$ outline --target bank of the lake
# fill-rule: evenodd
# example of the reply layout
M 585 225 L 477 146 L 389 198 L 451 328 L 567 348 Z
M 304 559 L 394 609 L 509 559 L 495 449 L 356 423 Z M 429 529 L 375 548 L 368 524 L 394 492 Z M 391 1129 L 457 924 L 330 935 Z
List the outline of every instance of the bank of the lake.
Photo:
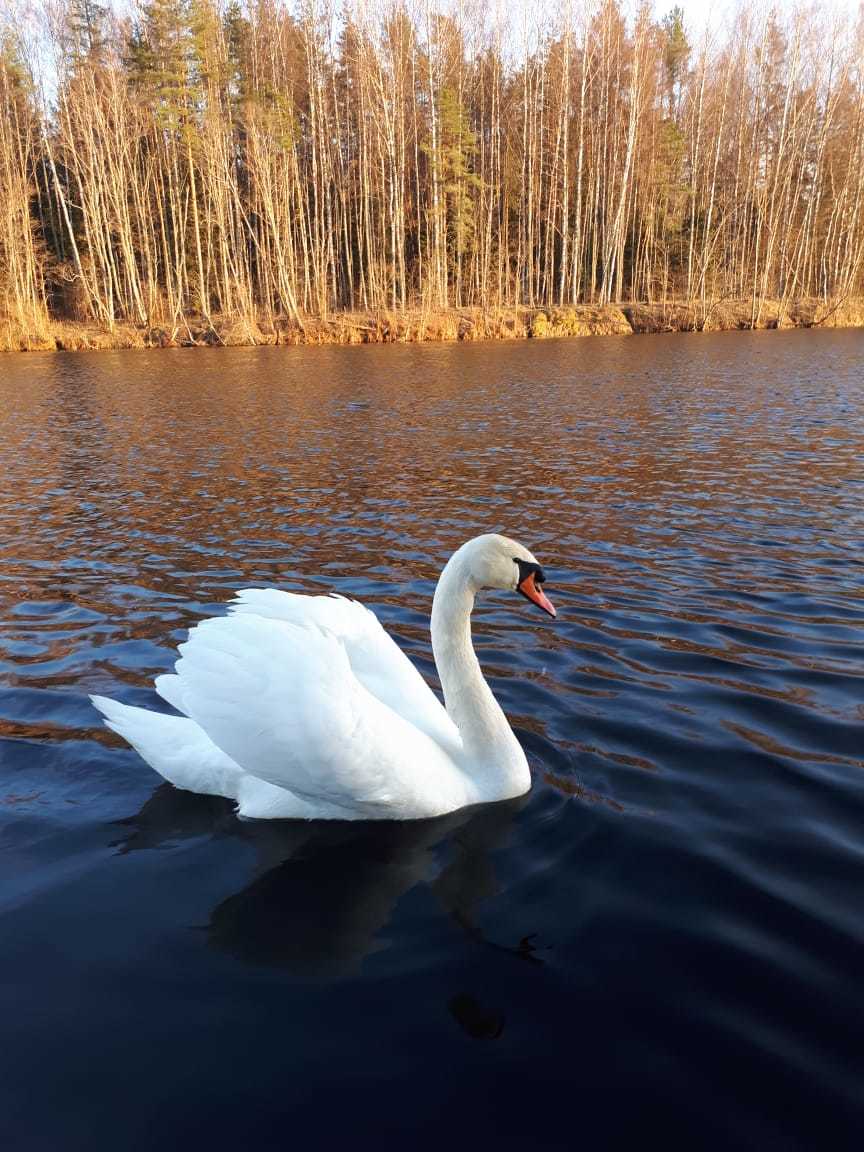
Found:
M 163 347 L 302 345 L 337 345 L 534 339 L 669 332 L 703 332 L 789 328 L 864 328 L 864 297 L 851 297 L 832 301 L 806 299 L 794 301 L 741 299 L 691 303 L 677 302 L 513 308 L 343 312 L 320 318 L 210 316 L 185 317 L 173 324 L 144 325 L 116 324 L 111 328 L 66 320 L 48 321 L 40 331 L 26 332 L 12 323 L 0 321 L 0 351 L 82 351 Z

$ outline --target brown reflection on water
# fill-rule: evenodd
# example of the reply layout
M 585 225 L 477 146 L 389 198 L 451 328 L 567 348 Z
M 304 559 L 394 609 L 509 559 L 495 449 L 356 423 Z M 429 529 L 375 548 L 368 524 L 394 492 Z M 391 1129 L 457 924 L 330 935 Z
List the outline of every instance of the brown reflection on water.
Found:
M 206 543 L 246 541 L 267 548 L 297 537 L 323 562 L 338 562 L 347 542 L 327 547 L 334 523 L 348 522 L 389 542 L 387 513 L 404 500 L 414 537 L 421 548 L 434 527 L 446 549 L 456 536 L 447 521 L 470 514 L 479 521 L 516 519 L 552 543 L 575 528 L 606 545 L 639 546 L 646 526 L 634 510 L 662 505 L 671 544 L 699 534 L 705 557 L 722 557 L 728 551 L 720 533 L 712 540 L 709 528 L 778 500 L 793 504 L 796 490 L 818 487 L 822 506 L 842 505 L 844 481 L 860 474 L 860 442 L 833 424 L 798 429 L 779 380 L 716 395 L 707 380 L 698 393 L 662 378 L 665 347 L 652 369 L 639 369 L 656 345 L 627 341 L 610 356 L 601 379 L 590 379 L 590 361 L 603 362 L 597 351 L 572 344 L 525 348 L 254 350 L 33 358 L 15 386 L 16 405 L 7 422 L 6 467 L 12 471 L 14 498 L 2 501 L 6 537 L 29 538 L 29 558 L 54 562 L 65 547 L 80 547 L 88 502 L 110 511 L 119 538 L 108 540 L 94 533 L 89 545 L 98 553 L 143 558 L 135 539 L 177 534 L 178 553 L 200 570 L 212 565 Z M 538 375 L 527 409 L 515 403 L 526 375 Z M 735 351 L 727 337 L 712 338 L 719 352 Z M 794 531 L 795 519 L 785 508 L 784 527 Z M 40 531 L 31 532 L 34 511 L 41 517 Z M 709 363 L 705 343 L 693 347 Z

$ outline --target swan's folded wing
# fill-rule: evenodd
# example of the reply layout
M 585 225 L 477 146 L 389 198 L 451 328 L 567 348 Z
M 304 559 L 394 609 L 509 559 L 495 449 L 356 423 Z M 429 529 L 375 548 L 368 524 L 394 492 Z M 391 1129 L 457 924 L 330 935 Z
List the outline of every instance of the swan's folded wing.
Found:
M 457 752 L 461 744 L 458 731 L 439 700 L 413 664 L 382 626 L 375 614 L 360 603 L 340 596 L 307 596 L 272 588 L 260 589 L 239 590 L 229 610 L 238 614 L 252 614 L 275 620 L 282 620 L 305 627 L 313 625 L 335 636 L 344 648 L 354 675 L 376 697 L 452 752 Z
M 394 805 L 412 809 L 436 780 L 454 779 L 452 762 L 438 744 L 368 691 L 353 673 L 345 648 L 336 636 L 313 625 L 305 626 L 249 614 L 236 614 L 229 617 L 206 620 L 192 630 L 176 665 L 185 709 L 221 750 L 249 774 L 292 791 L 302 798 L 375 815 L 392 813 Z

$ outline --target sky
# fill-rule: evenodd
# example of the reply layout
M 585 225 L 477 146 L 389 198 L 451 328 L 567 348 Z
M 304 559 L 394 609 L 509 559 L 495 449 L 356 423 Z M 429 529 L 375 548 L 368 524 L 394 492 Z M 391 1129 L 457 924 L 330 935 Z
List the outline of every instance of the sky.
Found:
M 711 29 L 722 25 L 724 18 L 738 7 L 737 0 L 677 0 L 678 5 L 683 9 L 688 30 L 694 33 L 703 31 L 707 24 Z M 862 0 L 821 0 L 819 8 L 846 11 L 853 14 L 859 11 Z M 675 6 L 676 0 L 654 0 L 654 11 L 661 17 Z M 794 5 L 787 0 L 774 0 L 773 6 L 781 11 L 791 9 Z M 767 9 L 771 4 L 765 0 L 758 0 L 759 5 Z
M 652 6 L 657 19 L 661 19 L 678 4 L 683 9 L 690 43 L 695 47 L 706 30 L 713 32 L 722 30 L 729 17 L 744 3 L 752 9 L 767 11 L 773 7 L 783 13 L 808 2 L 808 0 L 652 0 Z M 23 23 L 25 28 L 30 24 L 36 34 L 30 37 L 31 42 L 41 39 L 36 30 L 39 26 L 38 9 L 31 0 L 0 0 L 0 29 L 6 20 Z M 555 5 L 556 0 L 490 0 L 493 6 L 503 13 L 536 12 Z M 814 9 L 820 12 L 844 12 L 854 16 L 864 11 L 864 0 L 809 0 Z M 127 15 L 137 7 L 136 0 L 102 0 L 105 4 L 120 14 Z M 432 0 L 433 6 L 446 10 L 459 4 L 462 0 Z M 633 18 L 641 0 L 622 0 L 622 6 Z M 43 77 L 49 89 L 53 88 L 53 73 L 49 66 L 43 69 Z M 296 7 L 298 0 L 280 0 L 288 6 Z M 518 18 L 512 25 L 518 33 L 519 24 Z M 342 0 L 334 0 L 337 8 Z M 421 7 L 425 0 L 417 0 Z
M 677 0 L 680 7 L 684 10 L 686 23 L 692 31 L 701 31 L 708 22 L 712 24 L 722 17 L 723 13 L 730 5 L 722 0 Z M 655 0 L 654 6 L 657 13 L 662 16 L 676 5 L 672 0 Z

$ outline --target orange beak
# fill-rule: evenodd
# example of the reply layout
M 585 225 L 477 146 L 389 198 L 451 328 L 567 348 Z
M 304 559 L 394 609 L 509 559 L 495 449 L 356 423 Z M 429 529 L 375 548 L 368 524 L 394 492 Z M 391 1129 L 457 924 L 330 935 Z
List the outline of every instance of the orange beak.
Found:
M 556 617 L 556 610 L 550 601 L 543 592 L 541 588 L 535 583 L 535 572 L 530 572 L 517 586 L 519 592 L 528 599 L 537 605 L 552 617 Z

